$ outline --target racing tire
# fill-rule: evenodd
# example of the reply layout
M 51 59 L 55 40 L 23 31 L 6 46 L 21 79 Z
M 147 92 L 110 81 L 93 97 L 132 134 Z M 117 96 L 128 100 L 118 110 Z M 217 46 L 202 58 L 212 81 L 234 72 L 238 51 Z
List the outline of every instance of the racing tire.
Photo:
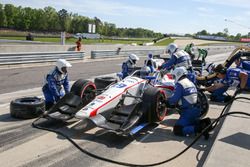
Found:
M 112 84 L 113 83 L 117 83 L 118 81 L 116 78 L 112 77 L 98 77 L 94 79 L 94 83 L 95 83 L 97 89 L 103 89 Z
M 10 106 L 10 115 L 15 118 L 28 119 L 35 118 L 39 116 L 44 113 L 45 109 L 45 102 L 43 99 L 36 97 L 24 97 L 22 98 L 18 98 L 14 100 L 11 101 Z
M 162 121 L 166 115 L 167 112 L 167 108 L 165 104 L 166 100 L 166 96 L 164 91 L 162 90 L 164 89 L 159 89 L 154 87 L 150 87 L 145 90 L 145 91 L 142 98 L 142 106 L 143 106 L 147 121 L 151 123 L 158 122 Z
M 93 100 L 96 96 L 96 85 L 92 82 L 88 80 L 80 79 L 76 81 L 72 86 L 70 92 L 71 92 L 76 95 L 81 97 L 83 105 L 84 106 L 86 105 Z
M 197 101 L 198 107 L 201 111 L 200 118 L 202 118 L 206 116 L 208 112 L 209 108 L 209 103 L 207 97 L 204 93 L 205 92 L 200 91 L 196 92 L 198 93 L 198 97 Z

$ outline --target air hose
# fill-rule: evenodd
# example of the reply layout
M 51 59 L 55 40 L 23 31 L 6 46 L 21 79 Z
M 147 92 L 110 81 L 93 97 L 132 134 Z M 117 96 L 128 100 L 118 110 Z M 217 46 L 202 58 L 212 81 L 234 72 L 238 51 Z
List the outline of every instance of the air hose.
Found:
M 74 141 L 68 136 L 65 134 L 59 131 L 52 129 L 44 127 L 42 127 L 36 124 L 35 123 L 44 116 L 41 116 L 35 120 L 32 124 L 33 127 L 35 128 L 44 130 L 56 133 L 64 137 L 78 149 L 83 153 L 93 158 L 111 163 L 125 166 L 140 167 L 144 167 L 161 165 L 162 164 L 167 163 L 175 159 L 181 155 L 194 145 L 199 138 L 209 129 L 214 129 L 222 118 L 223 118 L 230 115 L 234 115 L 236 114 L 248 116 L 250 117 L 250 114 L 245 112 L 232 112 L 224 113 L 227 108 L 234 100 L 241 99 L 249 100 L 250 102 L 250 98 L 242 97 L 236 97 L 236 99 L 234 95 L 234 98 L 230 99 L 232 100 L 226 104 L 223 109 L 219 117 L 212 121 L 212 123 L 205 128 L 203 130 L 200 134 L 198 134 L 192 142 L 187 147 L 177 154 L 163 161 L 158 162 L 149 164 L 136 164 L 118 161 L 117 161 L 103 157 L 100 156 L 92 153 L 82 148 Z

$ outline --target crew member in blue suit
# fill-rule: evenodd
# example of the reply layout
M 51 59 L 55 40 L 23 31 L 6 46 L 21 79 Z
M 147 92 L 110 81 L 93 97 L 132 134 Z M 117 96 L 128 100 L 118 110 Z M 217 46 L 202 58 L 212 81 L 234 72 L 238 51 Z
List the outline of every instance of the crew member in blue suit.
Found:
M 177 67 L 185 67 L 188 71 L 187 77 L 193 82 L 196 83 L 196 77 L 195 73 L 192 68 L 192 65 L 190 57 L 188 53 L 183 50 L 179 50 L 178 45 L 172 43 L 168 45 L 166 51 L 170 54 L 171 58 L 166 62 L 162 64 L 159 68 L 159 69 L 163 69 L 168 70 L 173 69 Z
M 240 58 L 237 58 L 235 61 L 236 67 L 239 68 L 250 71 L 250 61 L 244 61 Z
M 134 54 L 130 54 L 126 62 L 123 62 L 122 67 L 122 79 L 123 79 L 129 75 L 133 72 L 134 72 L 135 67 L 137 62 L 139 59 L 139 57 L 138 56 Z
M 221 81 L 216 83 L 209 87 L 207 87 L 203 90 L 206 90 L 212 92 L 211 94 L 211 98 L 209 98 L 213 101 L 220 102 L 228 102 L 230 99 L 231 101 L 231 96 L 226 95 L 224 94 L 228 89 L 230 87 L 236 89 L 238 88 L 243 89 L 249 89 L 250 87 L 250 71 L 248 71 L 238 68 L 231 68 L 227 69 L 221 64 L 220 64 L 215 67 L 214 72 L 218 73 L 217 74 L 217 77 L 222 80 Z
M 59 99 L 65 95 L 65 93 L 68 93 L 70 89 L 68 76 L 67 69 L 67 68 L 72 66 L 67 60 L 63 59 L 60 59 L 56 61 L 55 68 L 54 68 L 46 75 L 45 79 L 45 83 L 42 89 L 45 99 L 45 104 L 46 110 L 49 110 Z M 64 91 L 63 89 L 64 87 Z
M 180 110 L 180 117 L 174 126 L 174 127 L 173 131 L 175 135 L 184 136 L 195 134 L 202 132 L 203 129 L 211 123 L 210 119 L 206 118 L 202 120 L 200 118 L 201 110 L 197 107 L 197 103 L 198 95 L 196 87 L 193 82 L 190 81 L 187 77 L 187 73 L 188 73 L 185 67 L 177 67 L 173 72 L 173 77 L 175 80 L 176 85 L 172 96 L 168 98 L 166 103 L 167 107 L 172 107 L 176 104 L 178 103 Z M 204 135 L 207 140 L 209 136 L 209 135 L 208 131 L 206 131 Z

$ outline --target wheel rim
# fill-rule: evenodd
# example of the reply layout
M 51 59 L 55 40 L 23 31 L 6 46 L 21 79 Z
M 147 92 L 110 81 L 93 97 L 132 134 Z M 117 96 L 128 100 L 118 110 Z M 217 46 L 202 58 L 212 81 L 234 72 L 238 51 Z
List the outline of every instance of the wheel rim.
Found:
M 82 101 L 85 103 L 88 103 L 94 99 L 96 95 L 95 96 L 95 91 L 96 89 L 93 85 L 89 84 L 90 85 L 86 85 L 83 90 L 81 94 Z
M 158 119 L 161 121 L 163 120 L 166 114 L 167 110 L 165 103 L 166 97 L 163 91 L 160 91 L 160 92 L 157 97 L 156 111 Z

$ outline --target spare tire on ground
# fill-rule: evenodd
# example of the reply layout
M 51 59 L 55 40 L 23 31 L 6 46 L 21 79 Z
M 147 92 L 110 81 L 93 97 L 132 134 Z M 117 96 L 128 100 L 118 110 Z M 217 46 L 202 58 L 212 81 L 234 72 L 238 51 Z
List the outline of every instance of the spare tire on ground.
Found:
M 94 82 L 98 90 L 99 89 L 103 89 L 107 87 L 108 86 L 113 83 L 117 83 L 118 81 L 116 78 L 112 77 L 98 77 L 94 79 Z
M 45 103 L 43 99 L 36 97 L 22 97 L 24 98 L 19 98 L 11 101 L 10 106 L 10 115 L 15 118 L 20 118 L 24 119 L 35 118 L 41 115 L 45 110 Z

